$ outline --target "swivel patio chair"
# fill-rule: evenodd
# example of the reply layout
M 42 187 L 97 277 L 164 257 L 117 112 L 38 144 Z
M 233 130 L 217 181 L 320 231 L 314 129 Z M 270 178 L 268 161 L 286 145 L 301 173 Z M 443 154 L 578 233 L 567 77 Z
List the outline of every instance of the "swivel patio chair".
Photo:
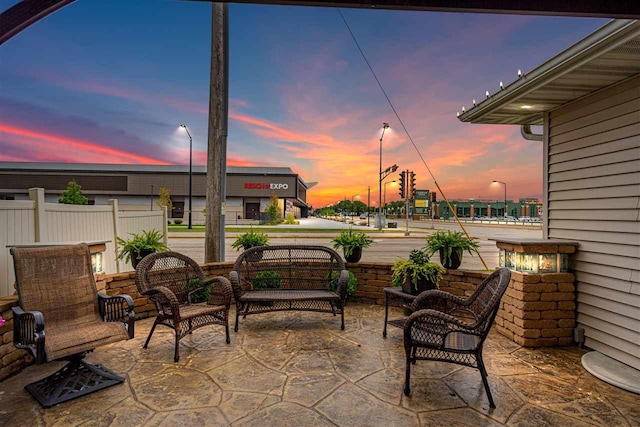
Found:
M 510 279 L 510 271 L 504 267 L 495 271 L 483 281 L 469 298 L 463 299 L 451 294 L 436 290 L 425 291 L 418 296 L 413 304 L 414 312 L 407 320 L 404 327 L 404 344 L 406 356 L 406 376 L 404 394 L 408 396 L 411 392 L 410 383 L 410 366 L 420 360 L 430 360 L 454 363 L 476 368 L 480 372 L 491 408 L 495 408 L 487 378 L 487 374 L 482 357 L 483 345 L 496 316 L 500 301 L 508 286 Z
M 31 353 L 37 365 L 61 359 L 70 361 L 64 367 L 50 376 L 25 387 L 45 408 L 121 383 L 124 379 L 101 365 L 91 365 L 82 358 L 96 347 L 134 337 L 133 299 L 127 295 L 109 296 L 97 292 L 88 246 L 84 244 L 65 246 L 12 248 L 19 305 L 13 308 L 14 320 L 14 345 Z
M 228 320 L 230 306 L 233 293 L 230 281 L 220 275 L 207 281 L 200 266 L 192 259 L 179 253 L 170 251 L 151 254 L 142 259 L 136 269 L 135 280 L 139 293 L 148 297 L 155 304 L 158 314 L 143 347 L 146 349 L 157 325 L 163 325 L 173 329 L 175 333 L 175 346 L 174 361 L 179 362 L 179 341 L 194 330 L 207 325 L 217 324 L 225 326 L 226 338 L 226 343 L 230 343 Z M 195 304 L 195 297 L 205 295 L 207 299 L 205 304 Z

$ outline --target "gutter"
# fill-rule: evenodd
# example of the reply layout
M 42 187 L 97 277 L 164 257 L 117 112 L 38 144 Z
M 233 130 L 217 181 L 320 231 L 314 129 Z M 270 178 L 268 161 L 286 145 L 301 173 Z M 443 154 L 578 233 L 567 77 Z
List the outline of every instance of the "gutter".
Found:
M 537 134 L 533 133 L 531 129 L 531 125 L 521 125 L 521 133 L 522 137 L 526 140 L 535 141 L 543 141 L 543 134 Z

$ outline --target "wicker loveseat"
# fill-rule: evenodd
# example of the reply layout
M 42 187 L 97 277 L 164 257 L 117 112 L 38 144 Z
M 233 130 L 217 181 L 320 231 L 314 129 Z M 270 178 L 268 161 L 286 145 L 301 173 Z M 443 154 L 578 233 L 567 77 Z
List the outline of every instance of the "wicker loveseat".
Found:
M 338 253 L 328 247 L 300 245 L 276 245 L 254 247 L 246 250 L 238 257 L 230 274 L 230 278 L 236 302 L 236 321 L 234 329 L 237 333 L 240 313 L 245 317 L 249 314 L 254 314 L 285 310 L 298 310 L 324 312 L 341 315 L 341 329 L 344 329 L 344 305 L 346 298 L 348 275 L 344 262 Z

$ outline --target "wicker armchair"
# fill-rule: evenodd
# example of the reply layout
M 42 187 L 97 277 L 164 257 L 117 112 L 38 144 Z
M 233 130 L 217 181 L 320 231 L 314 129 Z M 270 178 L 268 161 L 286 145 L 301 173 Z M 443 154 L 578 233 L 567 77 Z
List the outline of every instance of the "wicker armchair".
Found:
M 495 407 L 487 379 L 487 374 L 482 357 L 483 345 L 499 309 L 499 303 L 510 282 L 510 270 L 501 267 L 483 281 L 469 298 L 463 299 L 448 293 L 436 290 L 426 291 L 420 294 L 413 303 L 414 312 L 408 319 L 404 327 L 404 342 L 406 357 L 406 377 L 404 391 L 405 395 L 410 395 L 410 366 L 418 360 L 429 360 L 449 362 L 479 369 L 491 408 Z
M 49 407 L 122 382 L 123 378 L 102 366 L 89 364 L 82 360 L 84 356 L 98 346 L 132 338 L 134 334 L 133 298 L 125 295 L 111 297 L 97 292 L 91 262 L 89 248 L 85 243 L 80 245 L 12 248 L 19 305 L 13 308 L 14 320 L 14 345 L 31 353 L 37 364 L 63 359 L 70 362 L 50 376 L 25 387 L 44 407 Z
M 220 276 L 207 280 L 201 268 L 193 259 L 176 252 L 162 252 L 149 255 L 142 259 L 136 269 L 135 282 L 140 294 L 147 296 L 156 306 L 158 313 L 152 328 L 143 347 L 147 348 L 152 335 L 157 325 L 164 325 L 175 330 L 175 348 L 174 361 L 179 362 L 179 341 L 194 330 L 204 326 L 216 324 L 225 326 L 226 342 L 230 343 L 228 320 L 229 310 L 233 293 L 230 282 L 225 278 Z M 202 294 L 205 289 L 211 294 L 205 304 L 198 304 L 192 303 L 193 297 L 198 294 Z

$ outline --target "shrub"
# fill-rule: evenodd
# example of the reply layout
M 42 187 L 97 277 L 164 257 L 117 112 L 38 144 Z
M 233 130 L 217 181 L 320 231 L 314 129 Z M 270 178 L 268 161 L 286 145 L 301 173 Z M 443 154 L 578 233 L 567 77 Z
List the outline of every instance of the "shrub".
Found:
M 174 223 L 177 225 L 181 225 L 183 222 L 183 220 L 181 219 L 174 219 Z
M 254 289 L 276 289 L 281 287 L 281 276 L 277 272 L 270 270 L 258 272 L 252 282 Z
M 58 202 L 62 204 L 83 205 L 88 205 L 88 198 L 82 194 L 81 186 L 74 181 L 69 181 L 67 188 L 58 198 Z
M 200 283 L 199 279 L 195 278 L 189 280 L 189 282 L 185 284 L 182 290 L 188 292 L 194 291 L 189 295 L 189 301 L 193 303 L 197 303 L 207 301 L 209 300 L 213 286 L 213 284 L 205 287 L 200 287 Z
M 287 224 L 295 224 L 299 223 L 295 220 L 295 217 L 293 213 L 288 213 L 285 222 Z
M 348 271 L 349 276 L 347 284 L 347 296 L 351 295 L 356 290 L 357 286 L 357 279 L 355 275 L 350 271 Z M 341 271 L 332 271 L 329 276 L 330 284 L 330 288 L 333 292 L 337 292 L 337 288 L 340 272 Z

